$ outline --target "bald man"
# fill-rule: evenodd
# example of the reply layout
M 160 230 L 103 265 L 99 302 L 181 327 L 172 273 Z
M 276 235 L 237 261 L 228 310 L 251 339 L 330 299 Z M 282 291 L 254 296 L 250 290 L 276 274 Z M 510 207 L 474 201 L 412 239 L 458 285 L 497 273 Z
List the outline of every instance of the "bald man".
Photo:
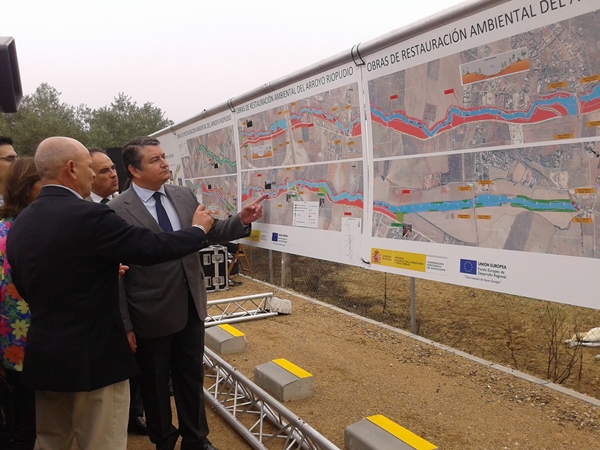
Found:
M 37 429 L 36 449 L 71 449 L 75 439 L 80 450 L 126 450 L 129 400 L 128 379 L 139 373 L 124 328 L 119 306 L 118 278 L 121 261 L 149 265 L 183 257 L 204 248 L 213 220 L 202 206 L 196 209 L 192 227 L 169 233 L 155 233 L 147 229 L 129 225 L 106 206 L 83 200 L 89 196 L 94 175 L 90 153 L 80 142 L 66 137 L 53 137 L 43 141 L 35 153 L 35 163 L 44 185 L 38 198 L 20 215 L 11 228 L 7 244 L 7 258 L 11 261 L 13 279 L 18 291 L 28 302 L 32 317 L 24 363 L 23 381 L 36 391 Z

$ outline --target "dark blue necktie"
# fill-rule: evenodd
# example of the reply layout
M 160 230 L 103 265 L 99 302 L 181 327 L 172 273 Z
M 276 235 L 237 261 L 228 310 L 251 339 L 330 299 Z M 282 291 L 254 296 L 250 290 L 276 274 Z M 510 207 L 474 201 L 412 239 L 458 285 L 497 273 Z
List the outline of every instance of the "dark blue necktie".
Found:
M 168 232 L 173 231 L 172 226 L 166 211 L 163 206 L 161 202 L 161 193 L 156 191 L 153 195 L 155 201 L 156 211 L 159 224 L 163 231 Z

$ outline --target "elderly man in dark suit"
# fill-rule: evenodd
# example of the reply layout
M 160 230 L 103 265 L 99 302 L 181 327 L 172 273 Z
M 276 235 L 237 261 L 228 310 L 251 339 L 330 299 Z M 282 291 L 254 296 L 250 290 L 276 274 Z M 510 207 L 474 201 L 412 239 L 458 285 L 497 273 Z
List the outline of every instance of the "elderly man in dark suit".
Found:
M 44 185 L 37 199 L 21 213 L 11 228 L 7 244 L 7 257 L 11 264 L 14 284 L 31 309 L 31 323 L 25 355 L 23 378 L 36 392 L 37 428 L 37 449 L 71 449 L 74 438 L 80 450 L 126 450 L 129 400 L 128 379 L 139 373 L 124 328 L 119 306 L 118 278 L 121 262 L 126 261 L 136 264 L 154 264 L 181 257 L 204 247 L 213 220 L 201 206 L 195 212 L 190 227 L 174 233 L 155 233 L 147 229 L 128 225 L 109 208 L 83 199 L 89 195 L 93 175 L 91 154 L 80 142 L 66 137 L 52 137 L 43 141 L 36 150 L 35 163 Z
M 182 436 L 181 450 L 214 450 L 207 437 L 208 429 L 204 405 L 203 384 L 204 321 L 207 314 L 206 294 L 199 252 L 177 260 L 149 267 L 131 264 L 127 276 L 122 279 L 121 299 L 124 317 L 130 316 L 130 324 L 124 324 L 137 345 L 136 357 L 141 370 L 142 395 L 146 413 L 146 420 L 150 438 L 158 450 L 172 450 L 179 436 Z M 177 229 L 189 226 L 193 212 L 199 203 L 189 188 L 166 184 L 170 178 L 169 166 L 157 139 L 141 136 L 129 142 L 123 147 L 123 161 L 132 186 L 107 204 L 129 223 L 145 227 L 154 231 Z M 232 240 L 248 235 L 250 231 L 250 223 L 261 217 L 263 196 L 243 208 L 241 212 L 227 220 L 216 221 L 208 235 L 209 242 L 214 243 Z M 178 415 L 179 429 L 173 426 L 168 383 L 170 373 Z

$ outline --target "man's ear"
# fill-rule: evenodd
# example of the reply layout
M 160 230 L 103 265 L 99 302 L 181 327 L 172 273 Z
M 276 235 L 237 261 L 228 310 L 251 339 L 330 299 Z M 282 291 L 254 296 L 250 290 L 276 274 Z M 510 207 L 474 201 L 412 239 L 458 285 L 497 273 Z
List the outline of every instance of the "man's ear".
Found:
M 67 163 L 67 172 L 70 177 L 75 177 L 75 163 L 73 160 L 69 160 Z
M 140 170 L 139 170 L 132 165 L 128 165 L 127 170 L 128 168 L 128 170 L 132 176 L 132 178 L 139 178 L 140 174 Z

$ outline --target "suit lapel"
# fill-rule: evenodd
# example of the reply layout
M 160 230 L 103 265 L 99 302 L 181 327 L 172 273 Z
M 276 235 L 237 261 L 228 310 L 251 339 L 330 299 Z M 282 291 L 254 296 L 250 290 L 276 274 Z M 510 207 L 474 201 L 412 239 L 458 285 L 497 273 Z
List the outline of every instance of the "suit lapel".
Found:
M 127 211 L 133 218 L 139 222 L 140 226 L 142 226 L 156 232 L 162 232 L 162 230 L 155 219 L 153 218 L 132 187 L 131 187 L 120 195 L 123 196 L 124 206 Z
M 181 228 L 186 228 L 191 226 L 192 222 L 193 215 L 193 211 L 190 211 L 189 204 L 187 204 L 183 195 L 183 189 L 178 189 L 171 185 L 167 184 L 165 187 L 165 192 L 175 209 L 180 221 Z

